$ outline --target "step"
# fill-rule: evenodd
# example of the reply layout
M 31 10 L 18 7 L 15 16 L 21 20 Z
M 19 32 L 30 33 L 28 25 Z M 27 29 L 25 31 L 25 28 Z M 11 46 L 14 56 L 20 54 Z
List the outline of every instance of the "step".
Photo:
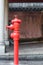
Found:
M 19 61 L 19 65 L 43 65 L 43 60 L 41 61 Z M 7 60 L 9 61 L 0 61 L 0 65 L 14 65 L 13 61 Z

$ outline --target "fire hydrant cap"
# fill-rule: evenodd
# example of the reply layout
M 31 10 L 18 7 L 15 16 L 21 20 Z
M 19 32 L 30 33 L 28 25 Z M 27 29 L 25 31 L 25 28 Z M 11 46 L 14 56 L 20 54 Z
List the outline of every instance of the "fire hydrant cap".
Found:
M 10 22 L 13 23 L 21 23 L 21 20 L 16 17 Z

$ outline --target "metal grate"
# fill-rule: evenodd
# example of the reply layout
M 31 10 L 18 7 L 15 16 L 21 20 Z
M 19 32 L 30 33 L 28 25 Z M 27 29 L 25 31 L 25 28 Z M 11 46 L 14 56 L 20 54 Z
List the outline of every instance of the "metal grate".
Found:
M 9 3 L 9 8 L 10 10 L 19 11 L 43 11 L 43 3 Z

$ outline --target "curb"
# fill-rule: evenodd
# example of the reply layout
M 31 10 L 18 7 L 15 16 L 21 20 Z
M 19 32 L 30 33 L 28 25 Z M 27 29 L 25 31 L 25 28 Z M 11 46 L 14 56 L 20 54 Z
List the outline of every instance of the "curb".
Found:
M 19 55 L 19 60 L 23 61 L 21 60 L 26 61 L 24 60 L 28 61 L 32 60 L 33 61 L 39 61 L 43 60 L 43 54 L 29 54 L 25 55 Z M 13 60 L 13 54 L 6 54 L 4 55 L 0 55 L 0 60 Z

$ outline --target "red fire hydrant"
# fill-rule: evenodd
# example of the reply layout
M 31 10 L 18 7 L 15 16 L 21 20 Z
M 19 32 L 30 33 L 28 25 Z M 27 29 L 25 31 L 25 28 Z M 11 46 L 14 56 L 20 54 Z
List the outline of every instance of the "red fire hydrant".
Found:
M 14 30 L 12 34 L 11 32 L 11 38 L 13 38 L 14 42 L 14 65 L 18 65 L 19 57 L 18 59 L 19 49 L 19 38 L 20 34 L 18 33 L 21 31 L 19 31 L 21 20 L 17 18 L 17 16 L 15 16 L 15 18 L 10 22 L 13 23 L 9 26 L 5 26 L 9 29 L 12 30 Z

